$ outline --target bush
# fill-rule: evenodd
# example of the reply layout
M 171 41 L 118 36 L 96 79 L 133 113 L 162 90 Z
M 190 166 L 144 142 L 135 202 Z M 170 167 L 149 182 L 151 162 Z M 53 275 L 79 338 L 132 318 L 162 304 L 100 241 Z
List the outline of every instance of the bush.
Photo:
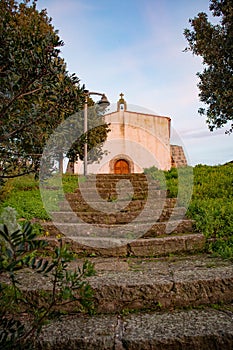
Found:
M 195 220 L 195 227 L 196 231 L 201 232 L 208 238 L 215 239 L 215 242 L 210 243 L 209 250 L 225 258 L 232 258 L 233 250 L 232 246 L 233 220 L 233 163 L 228 164 L 216 166 L 198 165 L 193 168 L 193 179 L 191 177 L 190 167 L 185 167 L 177 169 L 173 169 L 163 172 L 166 180 L 166 186 L 168 193 L 168 197 L 177 197 L 180 205 L 183 205 L 182 201 L 187 202 L 188 197 L 185 199 L 185 191 L 189 192 L 190 188 L 190 181 L 193 180 L 193 187 L 192 196 L 187 213 L 188 217 Z M 154 178 L 158 179 L 162 178 L 161 171 L 153 167 L 144 171 Z M 181 192 L 181 200 L 178 196 Z M 179 193 L 178 192 L 179 185 Z
M 233 238 L 232 236 L 227 239 L 220 238 L 214 242 L 211 242 L 209 245 L 209 250 L 215 255 L 221 256 L 224 259 L 229 259 L 233 261 Z
M 188 209 L 187 216 L 195 220 L 195 224 L 196 230 L 202 232 L 208 238 L 212 238 L 231 237 L 233 230 L 233 199 L 215 198 L 211 198 L 207 199 L 193 199 L 190 204 Z
M 39 181 L 35 179 L 33 175 L 27 175 L 7 181 L 1 192 L 2 194 L 2 202 L 0 206 L 0 212 L 2 212 L 5 207 L 12 207 L 16 209 L 19 218 L 23 218 L 27 220 L 31 220 L 35 218 L 43 220 L 49 220 L 50 217 L 44 208 L 40 193 L 39 186 Z M 69 193 L 74 192 L 78 185 L 78 177 L 74 175 L 63 175 L 62 181 L 63 185 L 63 189 L 65 193 Z
M 74 271 L 67 270 L 67 263 L 73 260 L 74 256 L 60 240 L 60 245 L 54 251 L 49 261 L 41 257 L 46 246 L 46 242 L 42 240 L 38 240 L 29 222 L 24 227 L 10 232 L 5 224 L 0 230 L 0 276 L 4 276 L 3 281 L 0 279 L 0 296 L 1 300 L 0 309 L 0 348 L 5 350 L 18 349 L 34 349 L 35 341 L 45 321 L 53 317 L 55 312 L 63 306 L 74 301 L 78 302 L 80 306 L 80 311 L 84 310 L 92 312 L 93 308 L 92 299 L 92 291 L 90 285 L 85 281 L 86 277 L 91 276 L 94 272 L 93 265 L 86 261 L 83 266 Z M 52 285 L 51 291 L 29 291 L 23 287 L 23 281 L 18 281 L 16 272 L 25 268 L 29 268 L 39 274 L 50 277 Z M 30 321 L 27 325 L 19 318 L 22 310 Z

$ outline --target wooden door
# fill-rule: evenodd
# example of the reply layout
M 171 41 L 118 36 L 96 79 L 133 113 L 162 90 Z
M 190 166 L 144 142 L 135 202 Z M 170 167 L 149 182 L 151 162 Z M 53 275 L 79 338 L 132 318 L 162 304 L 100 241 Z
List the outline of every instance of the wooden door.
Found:
M 118 159 L 120 160 L 117 160 L 114 166 L 114 173 L 117 174 L 129 174 L 130 170 L 129 172 L 129 165 L 127 161 L 123 159 Z

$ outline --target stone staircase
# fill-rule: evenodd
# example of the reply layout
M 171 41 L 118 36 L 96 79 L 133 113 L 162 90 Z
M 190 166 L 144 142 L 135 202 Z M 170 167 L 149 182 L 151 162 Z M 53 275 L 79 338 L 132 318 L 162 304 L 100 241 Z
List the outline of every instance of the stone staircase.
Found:
M 75 251 L 79 253 L 94 254 L 105 256 L 162 256 L 174 253 L 199 251 L 204 248 L 205 240 L 202 234 L 193 233 L 193 221 L 185 217 L 186 208 L 179 206 L 175 198 L 167 198 L 167 192 L 161 189 L 158 182 L 148 178 L 143 174 L 117 175 L 101 175 L 96 177 L 90 176 L 85 182 L 80 182 L 80 186 L 75 192 L 66 195 L 66 201 L 61 202 L 59 210 L 52 213 L 53 223 L 44 223 L 44 227 L 53 237 L 62 232 Z
M 51 235 L 48 239 L 52 246 L 58 244 L 56 235 L 61 232 L 66 233 L 65 240 L 80 257 L 68 267 L 73 270 L 80 266 L 86 257 L 95 264 L 96 275 L 88 279 L 94 293 L 95 316 L 75 315 L 64 316 L 44 327 L 38 341 L 38 349 L 45 350 L 67 349 L 108 350 L 161 350 L 182 349 L 203 350 L 212 349 L 227 350 L 233 348 L 233 263 L 212 256 L 204 252 L 205 240 L 202 234 L 193 232 L 193 222 L 185 217 L 185 208 L 178 205 L 175 199 L 167 198 L 164 190 L 160 188 L 159 183 L 141 175 L 100 175 L 96 179 L 91 176 L 74 193 L 66 195 L 66 201 L 62 202 L 58 211 L 52 213 L 54 222 L 44 224 Z M 34 279 L 33 288 L 30 281 L 28 287 L 38 290 L 51 290 L 50 280 Z M 76 309 L 74 303 L 69 310 Z

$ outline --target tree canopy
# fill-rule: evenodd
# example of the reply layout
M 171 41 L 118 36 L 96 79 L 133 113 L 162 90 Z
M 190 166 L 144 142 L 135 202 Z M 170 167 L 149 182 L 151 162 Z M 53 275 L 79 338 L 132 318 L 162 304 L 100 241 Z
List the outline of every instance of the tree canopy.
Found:
M 84 86 L 80 86 L 79 78 L 74 74 L 69 74 L 64 60 L 60 55 L 60 49 L 64 43 L 59 37 L 58 32 L 52 25 L 52 19 L 48 17 L 46 10 L 39 11 L 36 7 L 36 1 L 25 0 L 19 3 L 14 0 L 1 0 L 0 5 L 0 100 L 0 179 L 21 175 L 33 171 L 38 171 L 40 159 L 45 143 L 49 136 L 60 123 L 74 113 L 82 109 L 84 105 Z M 93 142 L 94 146 L 106 140 L 108 126 L 104 124 L 99 131 L 100 137 Z M 85 140 L 85 134 L 77 145 L 72 154 L 76 152 L 82 157 L 82 149 L 81 145 Z M 84 126 L 80 125 L 81 131 Z
M 199 95 L 200 101 L 207 105 L 207 108 L 200 108 L 199 113 L 206 116 L 207 125 L 211 131 L 223 127 L 227 127 L 227 133 L 232 133 L 233 129 L 233 40 L 233 4 L 232 0 L 210 0 L 210 4 L 209 8 L 214 18 L 218 19 L 217 24 L 213 24 L 209 21 L 206 13 L 202 12 L 197 15 L 194 19 L 190 19 L 190 23 L 193 30 L 185 29 L 184 33 L 189 45 L 185 51 L 191 51 L 194 55 L 201 56 L 203 60 L 204 69 L 202 73 L 197 73 L 200 80 L 198 86 L 200 91 Z

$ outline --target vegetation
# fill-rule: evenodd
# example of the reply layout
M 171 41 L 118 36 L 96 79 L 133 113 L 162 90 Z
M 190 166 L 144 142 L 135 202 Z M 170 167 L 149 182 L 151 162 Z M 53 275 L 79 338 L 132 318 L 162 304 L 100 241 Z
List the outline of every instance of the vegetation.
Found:
M 188 217 L 195 220 L 195 226 L 196 230 L 201 232 L 208 238 L 213 240 L 209 245 L 209 250 L 224 257 L 233 259 L 233 185 L 233 164 L 230 163 L 225 165 L 214 166 L 198 165 L 193 168 L 193 190 L 187 213 Z M 153 167 L 144 171 L 150 174 L 155 179 L 165 179 L 169 198 L 170 197 L 176 197 L 178 193 L 179 178 L 177 169 L 172 169 L 166 172 L 161 171 Z M 185 187 L 188 181 L 182 181 L 184 182 L 180 185 Z M 188 169 L 184 168 L 183 171 L 184 175 Z
M 74 255 L 62 244 L 62 240 L 59 240 L 59 246 L 56 247 L 50 259 L 45 259 L 41 257 L 46 246 L 46 242 L 38 239 L 29 222 L 21 229 L 12 227 L 12 222 L 17 225 L 13 210 L 8 210 L 8 214 L 3 218 L 10 220 L 10 230 L 5 224 L 0 227 L 0 295 L 1 299 L 0 312 L 0 345 L 1 349 L 9 350 L 14 349 L 34 349 L 34 343 L 40 331 L 43 324 L 70 303 L 75 302 L 76 311 L 92 311 L 92 291 L 85 279 L 94 273 L 93 265 L 86 261 L 83 266 L 74 271 L 68 270 L 68 263 L 74 259 Z M 47 291 L 29 290 L 24 286 L 26 280 L 19 280 L 19 271 L 26 268 L 31 270 L 38 274 L 43 275 L 49 282 Z M 27 279 L 30 279 L 30 274 L 27 273 Z
M 93 265 L 87 261 L 75 271 L 68 271 L 68 264 L 76 257 L 72 254 L 59 238 L 59 247 L 52 250 L 47 250 L 47 244 L 43 239 L 37 240 L 42 231 L 39 224 L 30 224 L 24 219 L 49 219 L 48 215 L 44 209 L 39 190 L 39 183 L 32 174 L 16 178 L 8 179 L 0 194 L 1 200 L 0 231 L 0 296 L 1 300 L 0 313 L 0 349 L 34 349 L 34 342 L 44 324 L 51 318 L 57 317 L 62 307 L 66 308 L 71 302 L 75 302 L 75 308 L 71 307 L 73 312 L 92 312 L 93 308 L 92 299 L 92 291 L 85 278 L 94 273 Z M 18 274 L 23 268 L 28 268 L 36 273 L 45 276 L 50 283 L 50 291 L 27 291 L 24 286 L 25 279 L 18 281 Z M 72 192 L 77 186 L 77 177 L 66 175 L 63 180 L 65 192 Z
M 229 124 L 229 133 L 233 132 L 233 126 L 232 122 L 233 118 L 233 48 L 232 40 L 233 34 L 233 4 L 232 0 L 210 0 L 210 4 L 209 8 L 213 16 L 219 19 L 219 24 L 212 24 L 208 21 L 208 17 L 206 13 L 201 12 L 193 19 L 189 19 L 193 30 L 186 29 L 184 33 L 189 45 L 185 51 L 191 51 L 194 55 L 201 56 L 203 60 L 204 69 L 202 73 L 197 74 L 200 80 L 198 85 L 200 92 L 199 96 L 201 101 L 208 105 L 208 109 L 200 108 L 199 113 L 206 116 L 207 123 L 211 131 Z
M 194 168 L 194 189 L 192 199 L 188 209 L 188 216 L 195 220 L 196 229 L 204 234 L 208 238 L 213 239 L 209 246 L 210 251 L 219 254 L 224 258 L 228 258 L 233 259 L 233 185 L 233 164 L 230 163 L 225 165 L 212 167 L 200 165 Z
M 0 5 L 0 120 L 0 196 L 1 201 L 0 238 L 0 295 L 1 299 L 0 314 L 0 349 L 33 349 L 33 342 L 43 323 L 52 316 L 63 305 L 74 301 L 78 302 L 79 310 L 91 310 L 91 290 L 85 278 L 93 273 L 93 266 L 86 261 L 77 271 L 69 271 L 66 266 L 74 257 L 61 241 L 47 261 L 41 257 L 47 255 L 44 241 L 38 238 L 39 229 L 25 221 L 36 218 L 50 219 L 44 210 L 39 191 L 39 182 L 32 176 L 24 174 L 38 173 L 43 150 L 50 136 L 61 123 L 75 114 L 76 119 L 73 128 L 82 136 L 72 144 L 68 156 L 71 161 L 78 157 L 83 158 L 83 143 L 88 142 L 88 148 L 97 147 L 92 158 L 97 161 L 102 155 L 101 147 L 107 136 L 109 126 L 103 122 L 103 112 L 93 106 L 88 136 L 82 134 L 83 126 L 84 86 L 80 87 L 80 82 L 77 76 L 67 71 L 65 62 L 60 55 L 60 48 L 64 45 L 45 10 L 37 11 L 36 1 L 26 0 L 22 1 L 10 0 L 1 0 Z M 50 278 L 51 292 L 26 292 L 18 280 L 18 271 L 25 267 Z M 63 155 L 63 141 L 58 136 L 55 151 L 60 166 Z M 74 186 L 68 176 L 63 189 L 70 191 Z M 26 314 L 27 324 L 21 320 L 22 311 Z M 92 106 L 93 102 L 90 98 L 87 106 Z
M 232 246 L 233 242 L 233 188 L 232 184 L 233 172 L 233 163 L 224 165 L 214 166 L 198 165 L 193 168 L 189 167 L 185 167 L 178 170 L 174 168 L 168 171 L 163 172 L 154 167 L 144 170 L 154 178 L 160 180 L 163 188 L 167 190 L 169 197 L 177 197 L 179 184 L 182 188 L 182 195 L 190 184 L 190 168 L 193 173 L 193 187 L 191 199 L 188 203 L 188 207 L 187 216 L 195 220 L 195 229 L 203 233 L 208 238 L 213 240 L 209 247 L 211 251 L 221 253 L 222 256 L 233 258 L 233 250 Z M 0 208 L 0 213 L 6 206 L 11 206 L 17 210 L 19 219 L 23 219 L 31 220 L 35 218 L 48 221 L 49 217 L 44 208 L 40 197 L 38 180 L 35 180 L 32 175 L 28 175 L 21 178 L 9 179 L 0 195 L 2 202 Z M 71 175 L 63 175 L 63 186 L 64 192 L 72 192 L 77 188 L 78 182 L 77 176 Z M 185 178 L 180 185 L 180 175 Z M 182 206 L 182 197 L 180 203 Z
M 82 110 L 85 99 L 83 89 L 77 76 L 67 71 L 65 62 L 60 55 L 60 49 L 64 44 L 58 35 L 58 31 L 52 26 L 51 20 L 48 16 L 46 10 L 38 11 L 36 7 L 36 1 L 27 0 L 20 2 L 13 0 L 1 0 L 0 5 L 0 87 L 0 181 L 31 172 L 38 172 L 40 161 L 44 146 L 49 137 L 60 123 L 75 113 Z M 70 151 L 70 158 L 78 155 L 83 156 L 83 145 L 87 139 L 92 147 L 97 145 L 96 157 L 101 156 L 101 145 L 107 136 L 108 124 L 102 123 L 96 124 L 96 118 L 103 115 L 99 110 L 95 112 L 96 117 L 92 119 L 94 124 L 89 124 L 89 129 L 96 127 L 94 131 L 82 136 L 73 146 L 73 152 Z M 83 126 L 83 113 L 78 113 L 76 120 L 75 128 L 82 134 Z M 56 146 L 58 159 L 62 157 L 64 139 L 58 138 Z M 89 105 L 94 103 L 90 100 Z
M 39 191 L 38 180 L 34 179 L 32 175 L 8 180 L 1 193 L 2 201 L 2 211 L 0 229 L 0 248 L 1 252 L 0 265 L 0 277 L 4 277 L 0 284 L 1 305 L 0 310 L 1 315 L 0 328 L 0 346 L 5 349 L 17 348 L 28 349 L 32 348 L 33 342 L 41 327 L 47 320 L 56 315 L 57 307 L 75 301 L 79 306 L 78 311 L 85 310 L 92 312 L 91 291 L 85 280 L 85 278 L 93 273 L 93 266 L 86 262 L 78 271 L 73 272 L 67 271 L 67 265 L 74 257 L 60 239 L 60 245 L 48 259 L 42 258 L 45 254 L 46 242 L 37 239 L 37 231 L 29 224 L 18 225 L 20 220 L 16 220 L 16 208 L 19 213 L 18 218 L 46 218 L 42 203 L 39 197 Z M 193 190 L 187 214 L 191 218 L 195 220 L 195 227 L 197 231 L 203 232 L 209 240 L 208 251 L 227 259 L 233 259 L 233 188 L 232 183 L 233 163 L 224 165 L 214 166 L 198 165 L 192 169 L 193 173 Z M 18 282 L 18 271 L 26 267 L 37 273 L 47 275 L 50 279 L 52 287 L 50 292 L 36 293 L 26 293 Z M 185 167 L 181 170 L 173 169 L 163 172 L 154 167 L 144 171 L 156 179 L 160 179 L 163 187 L 167 189 L 170 197 L 176 197 L 178 192 L 179 175 L 190 174 L 189 167 Z M 73 175 L 63 175 L 63 181 L 65 192 L 74 191 L 77 186 L 77 177 Z M 21 321 L 21 312 L 28 317 L 30 328 Z M 9 208 L 3 209 L 9 204 L 14 205 L 15 209 Z M 183 181 L 182 186 L 189 182 L 189 176 L 187 181 Z M 18 199 L 14 203 L 14 197 Z
M 168 171 L 164 171 L 160 170 L 155 167 L 147 168 L 149 169 L 144 169 L 145 174 L 149 174 L 155 179 L 159 179 L 161 189 L 167 190 L 167 197 L 172 198 L 177 198 L 178 196 L 178 201 L 179 205 L 185 205 L 189 200 L 193 190 L 192 186 L 193 178 L 193 168 L 188 166 L 186 167 L 182 167 L 178 169 L 176 168 L 172 168 Z
M 0 192 L 0 213 L 4 208 L 8 207 L 12 207 L 16 209 L 17 213 L 19 219 L 23 219 L 30 220 L 34 219 L 49 220 L 50 217 L 43 207 L 43 203 L 41 199 L 39 187 L 39 181 L 32 175 L 24 175 L 26 176 L 10 179 L 8 180 L 5 185 Z M 76 176 L 68 175 L 63 175 L 63 189 L 65 193 L 72 192 L 77 188 L 78 184 L 78 179 Z

